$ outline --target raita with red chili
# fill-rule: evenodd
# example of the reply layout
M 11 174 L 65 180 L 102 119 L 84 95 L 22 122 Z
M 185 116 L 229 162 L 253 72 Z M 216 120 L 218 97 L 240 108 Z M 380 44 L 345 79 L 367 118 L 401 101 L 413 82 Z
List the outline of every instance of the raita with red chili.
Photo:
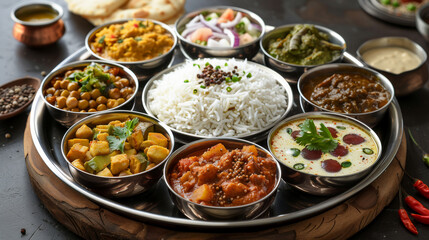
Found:
M 245 146 L 241 149 L 228 150 L 224 145 L 219 143 L 206 151 L 200 155 L 187 157 L 179 160 L 168 175 L 168 182 L 176 192 L 186 199 L 199 204 L 213 206 L 220 206 L 225 207 L 243 205 L 254 202 L 266 196 L 274 189 L 276 182 L 276 164 L 271 157 L 263 154 L 253 145 Z

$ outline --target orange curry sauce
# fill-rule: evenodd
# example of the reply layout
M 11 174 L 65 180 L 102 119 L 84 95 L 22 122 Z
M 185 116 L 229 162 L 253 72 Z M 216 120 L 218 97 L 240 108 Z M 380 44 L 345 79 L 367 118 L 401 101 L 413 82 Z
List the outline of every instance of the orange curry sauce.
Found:
M 219 143 L 209 149 L 200 156 L 192 156 L 179 160 L 168 175 L 168 180 L 173 189 L 183 197 L 193 202 L 205 205 L 216 206 L 233 206 L 244 205 L 259 200 L 271 192 L 275 186 L 276 178 L 276 165 L 274 161 L 270 156 L 266 157 L 260 156 L 255 146 L 244 146 L 243 149 L 227 150 L 224 145 Z

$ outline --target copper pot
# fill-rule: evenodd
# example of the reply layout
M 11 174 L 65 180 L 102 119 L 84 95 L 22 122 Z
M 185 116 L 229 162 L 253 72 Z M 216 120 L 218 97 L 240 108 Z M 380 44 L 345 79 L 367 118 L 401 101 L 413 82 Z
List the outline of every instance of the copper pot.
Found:
M 62 20 L 63 10 L 61 6 L 57 4 L 49 2 L 36 2 L 32 3 L 27 3 L 14 8 L 11 13 L 11 17 L 15 23 L 13 29 L 13 35 L 15 39 L 29 46 L 33 46 L 35 47 L 48 45 L 53 43 L 60 39 L 65 34 L 65 26 Z M 36 18 L 42 16 L 49 16 L 49 18 L 38 19 Z M 35 17 L 31 17 L 33 14 Z

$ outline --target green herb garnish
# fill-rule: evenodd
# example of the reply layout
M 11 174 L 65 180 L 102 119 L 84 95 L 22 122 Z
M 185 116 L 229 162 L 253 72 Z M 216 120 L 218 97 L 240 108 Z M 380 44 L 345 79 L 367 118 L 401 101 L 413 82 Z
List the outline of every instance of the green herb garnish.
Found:
M 230 87 L 228 87 L 226 88 L 227 92 L 231 92 L 232 88 Z
M 92 90 L 95 88 L 99 89 L 104 95 L 107 90 L 107 85 L 110 79 L 109 73 L 105 73 L 102 66 L 96 63 L 92 63 L 83 71 L 76 71 L 68 76 L 67 79 L 71 81 L 76 82 L 80 85 L 81 92 L 87 92 Z
M 189 80 L 184 80 L 184 83 L 189 83 Z
M 113 127 L 109 128 L 109 136 L 107 136 L 107 139 L 109 143 L 109 147 L 111 151 L 119 150 L 123 153 L 124 151 L 124 147 L 126 139 L 132 134 L 132 132 L 137 124 L 138 124 L 139 120 L 138 118 L 134 118 L 134 119 L 126 121 L 124 127 Z
M 141 41 L 143 39 L 140 37 L 136 37 L 135 40 L 137 41 Z
M 227 83 L 230 82 L 231 82 L 231 78 L 230 77 L 226 77 L 225 80 Z
M 415 11 L 416 9 L 416 5 L 412 3 L 409 3 L 409 5 L 408 3 L 406 7 L 408 11 Z
M 368 148 L 363 148 L 363 152 L 368 155 L 372 155 L 374 152 L 372 149 Z
M 123 41 L 123 39 L 118 39 L 117 43 L 122 43 Z
M 226 64 L 225 62 L 225 66 L 228 66 L 227 62 Z
M 197 94 L 198 90 L 196 89 L 194 89 L 193 92 L 193 94 Z
M 194 62 L 193 66 L 198 66 L 199 69 L 200 67 L 200 65 L 195 63 Z
M 139 27 L 141 27 L 146 28 L 147 26 L 141 22 L 139 22 Z
M 301 127 L 301 137 L 296 138 L 296 142 L 301 145 L 306 146 L 308 150 L 320 150 L 325 153 L 332 151 L 337 147 L 338 143 L 332 136 L 327 127 L 322 123 L 320 124 L 321 128 L 319 133 L 312 119 L 306 119 Z
M 205 89 L 207 87 L 204 85 L 200 85 L 200 88 Z
M 205 66 L 209 66 L 211 64 L 208 62 L 206 62 Z
M 237 33 L 242 34 L 246 33 L 245 24 L 244 22 L 239 22 L 235 27 L 235 28 L 237 32 Z
M 249 78 L 253 77 L 251 76 L 253 75 L 249 72 L 246 77 Z
M 103 43 L 105 38 L 105 35 L 104 35 L 99 39 L 98 43 Z
M 337 129 L 344 130 L 347 128 L 343 126 L 336 126 Z
M 221 68 L 220 66 L 216 66 L 215 69 L 217 70 Z
M 235 75 L 233 75 L 232 78 L 232 82 L 237 82 L 241 80 L 241 77 L 239 77 Z

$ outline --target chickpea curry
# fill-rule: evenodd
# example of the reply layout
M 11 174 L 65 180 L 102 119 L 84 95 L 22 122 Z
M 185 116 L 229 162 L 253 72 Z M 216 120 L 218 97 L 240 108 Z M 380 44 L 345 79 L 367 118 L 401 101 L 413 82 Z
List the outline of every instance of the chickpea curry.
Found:
M 43 92 L 45 98 L 48 103 L 60 109 L 76 112 L 96 112 L 114 108 L 122 104 L 132 97 L 136 90 L 134 82 L 129 80 L 126 76 L 123 70 L 117 67 L 112 67 L 95 63 L 93 63 L 83 68 L 76 68 L 54 77 L 47 85 Z
M 149 122 L 141 121 L 137 118 L 122 121 L 116 120 L 104 125 L 96 125 L 92 128 L 84 124 L 76 130 L 74 138 L 70 138 L 67 142 L 68 151 L 66 156 L 73 166 L 83 171 L 101 176 L 108 177 L 123 176 L 135 174 L 151 169 L 164 160 L 170 152 L 169 145 L 169 139 L 163 134 L 155 131 L 155 125 Z
M 172 188 L 183 197 L 193 202 L 204 205 L 226 207 L 244 205 L 258 200 L 269 194 L 275 188 L 276 178 L 276 164 L 270 156 L 261 156 L 261 154 L 254 145 L 245 146 L 241 149 L 227 150 L 223 144 L 219 143 L 198 156 L 191 156 L 179 160 L 168 175 L 168 181 Z

